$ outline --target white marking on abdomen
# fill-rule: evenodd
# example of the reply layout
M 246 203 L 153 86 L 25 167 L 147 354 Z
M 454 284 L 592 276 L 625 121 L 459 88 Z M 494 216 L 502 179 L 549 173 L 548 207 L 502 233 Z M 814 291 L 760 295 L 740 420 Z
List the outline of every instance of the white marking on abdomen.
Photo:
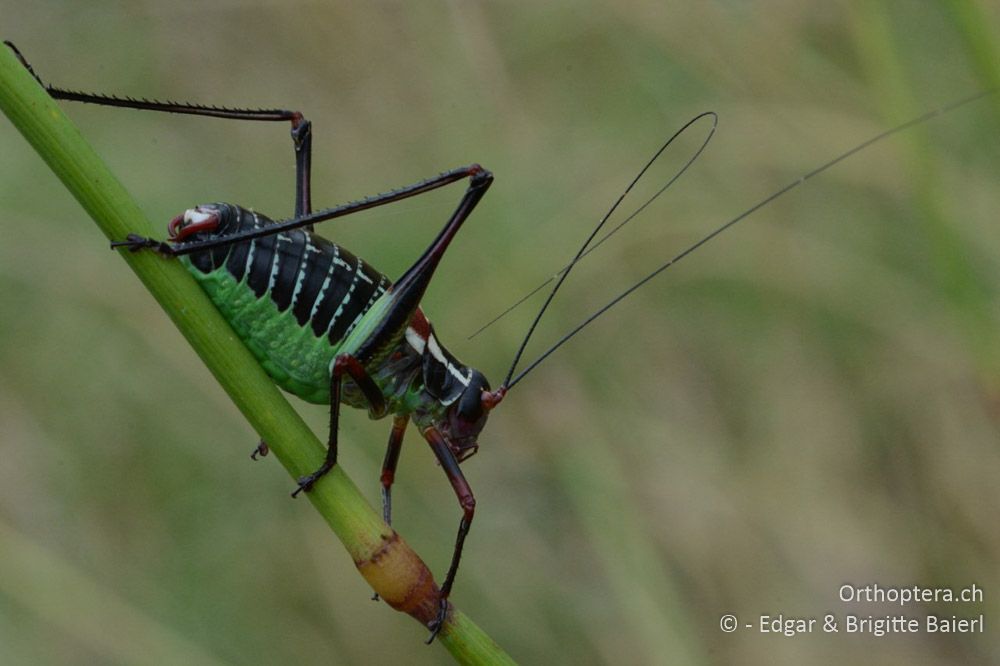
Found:
M 360 276 L 360 278 L 369 284 L 373 284 L 373 282 L 366 274 L 362 273 L 359 270 Z
M 291 242 L 290 238 L 282 234 L 278 234 L 275 238 L 274 255 L 267 291 L 270 292 L 274 287 L 279 269 L 279 265 L 281 257 L 280 244 L 282 241 L 287 242 Z
M 249 281 L 250 274 L 255 251 L 255 238 L 250 241 L 244 272 L 244 280 Z
M 350 334 L 375 303 L 384 291 L 382 284 L 386 279 L 385 276 L 381 276 L 378 287 L 373 291 L 365 305 L 352 323 L 348 328 L 344 335 L 345 339 Z
M 350 301 L 353 293 L 357 285 L 361 271 L 361 260 L 358 258 L 358 263 L 354 278 L 347 292 L 344 296 L 332 318 L 327 331 L 328 336 L 340 315 L 342 314 L 345 308 Z
M 308 233 L 305 233 L 305 246 L 299 269 L 296 284 L 291 299 L 290 308 L 294 308 L 297 302 L 297 299 L 304 283 L 308 261 L 309 251 L 319 253 L 319 250 L 310 243 L 310 237 Z
M 323 301 L 325 295 L 337 266 L 337 262 L 339 258 L 339 246 L 333 244 L 334 255 L 334 259 L 331 264 L 309 316 L 310 321 L 314 318 Z

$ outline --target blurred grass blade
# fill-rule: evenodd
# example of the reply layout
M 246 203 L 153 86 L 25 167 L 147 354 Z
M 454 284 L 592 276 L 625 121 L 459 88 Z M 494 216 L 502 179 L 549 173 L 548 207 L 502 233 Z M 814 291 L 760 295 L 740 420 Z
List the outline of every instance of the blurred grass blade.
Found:
M 225 663 L 165 625 L 152 618 L 71 564 L 0 521 L 0 592 L 35 614 L 49 624 L 71 635 L 82 644 L 92 649 L 101 661 L 125 663 L 152 663 L 200 665 L 216 665 Z
M 963 327 L 967 339 L 975 353 L 984 381 L 992 381 L 1000 369 L 1000 350 L 994 325 L 993 296 L 984 276 L 975 267 L 981 259 L 976 247 L 965 240 L 957 222 L 961 209 L 948 192 L 939 158 L 929 137 L 928 128 L 916 127 L 908 131 L 900 140 L 905 149 L 908 180 L 914 183 L 912 198 L 918 215 L 913 229 L 915 237 L 921 240 L 930 263 L 931 274 L 941 295 Z M 891 14 L 880 2 L 856 2 L 854 32 L 861 65 L 875 89 L 882 91 L 880 97 L 883 114 L 893 123 L 914 113 L 919 107 L 905 67 L 895 47 L 897 37 Z M 990 101 L 995 104 L 996 94 Z
M 1000 88 L 1000 55 L 995 36 L 996 25 L 984 7 L 972 0 L 945 0 L 944 5 L 949 11 L 956 26 L 963 37 L 971 59 L 988 87 L 993 88 Z M 996 118 L 1000 121 L 1000 96 L 994 96 L 990 101 Z

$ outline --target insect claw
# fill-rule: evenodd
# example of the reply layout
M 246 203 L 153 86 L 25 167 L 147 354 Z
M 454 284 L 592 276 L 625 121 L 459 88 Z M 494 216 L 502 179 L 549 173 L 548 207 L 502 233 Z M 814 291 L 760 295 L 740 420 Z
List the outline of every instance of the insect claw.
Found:
M 447 597 L 441 597 L 440 600 L 438 614 L 436 618 L 427 625 L 431 632 L 429 636 L 425 641 L 425 644 L 430 645 L 440 632 L 443 627 L 448 611 L 449 605 Z
M 298 478 L 298 487 L 291 495 L 294 499 L 299 493 L 303 491 L 308 492 L 312 489 L 316 482 L 326 475 L 336 464 L 333 460 L 326 460 L 316 471 L 311 474 L 304 476 Z
M 251 460 L 258 461 L 258 454 L 261 458 L 267 456 L 269 452 L 269 448 L 266 442 L 262 438 L 250 455 Z
M 137 252 L 144 249 L 152 249 L 161 255 L 170 256 L 174 254 L 173 248 L 166 243 L 131 233 L 126 236 L 126 240 L 122 241 L 113 241 L 110 245 L 111 249 L 125 248 L 132 252 Z
M 291 498 L 296 498 L 302 491 L 309 492 L 316 480 L 315 475 L 310 475 L 308 476 L 300 477 L 297 482 L 298 486 L 296 490 L 291 493 Z

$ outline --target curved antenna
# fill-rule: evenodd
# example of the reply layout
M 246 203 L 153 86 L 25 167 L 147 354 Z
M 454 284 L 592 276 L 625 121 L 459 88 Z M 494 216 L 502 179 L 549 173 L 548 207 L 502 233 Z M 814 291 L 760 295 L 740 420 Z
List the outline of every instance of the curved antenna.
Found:
M 526 293 L 520 298 L 468 336 L 467 340 L 473 339 L 527 301 L 553 281 L 557 279 L 573 266 L 575 262 L 571 262 L 561 268 L 534 288 Z M 670 182 L 654 194 L 642 205 L 586 249 L 579 258 L 581 260 L 589 255 L 638 215 L 656 199 L 670 185 Z
M 501 386 L 505 389 L 512 387 L 511 379 L 531 337 L 545 312 L 563 283 L 576 263 L 591 250 L 604 241 L 647 207 L 687 171 L 705 149 L 716 131 L 718 124 L 718 115 L 711 110 L 696 115 L 675 132 L 654 154 L 615 201 L 590 234 L 568 265 L 561 271 L 557 281 L 530 326 L 513 360 L 506 376 Z M 591 247 L 591 243 L 628 194 L 670 145 L 688 129 L 697 122 L 707 117 L 712 119 L 712 125 L 705 139 L 698 149 L 668 181 L 632 214 Z M 509 309 L 508 312 L 547 284 L 551 278 Z M 525 374 L 521 373 L 518 380 Z M 532 366 L 537 365 L 537 360 Z
M 808 180 L 874 144 L 893 135 L 942 115 L 965 105 L 996 93 L 998 89 L 994 88 L 979 92 L 928 112 L 878 134 L 853 147 L 805 174 L 760 201 L 698 240 L 596 311 L 567 333 L 512 380 L 504 382 L 504 387 L 509 390 L 550 355 L 588 325 L 659 274 L 747 217 Z

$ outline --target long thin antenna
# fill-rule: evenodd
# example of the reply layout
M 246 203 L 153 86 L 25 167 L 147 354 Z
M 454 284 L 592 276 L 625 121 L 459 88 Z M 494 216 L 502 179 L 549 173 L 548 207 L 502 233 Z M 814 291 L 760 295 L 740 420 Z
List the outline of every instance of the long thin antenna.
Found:
M 489 321 L 484 324 L 467 338 L 469 340 L 473 339 L 528 300 L 571 268 L 574 262 L 571 262 L 543 281 Z M 655 200 L 668 186 L 664 186 L 647 200 L 643 205 L 639 207 L 595 242 L 589 245 L 585 252 L 580 255 L 579 260 L 585 258 L 637 216 Z
M 530 339 L 539 322 L 556 294 L 574 266 L 588 251 L 588 247 L 601 229 L 634 187 L 670 145 L 688 129 L 703 118 L 712 118 L 712 125 L 705 139 L 697 150 L 673 176 L 629 217 L 598 242 L 600 243 L 648 206 L 686 172 L 689 167 L 694 163 L 708 145 L 718 126 L 718 117 L 715 112 L 709 111 L 698 114 L 686 123 L 678 130 L 659 148 L 615 201 L 587 238 L 574 257 L 562 272 L 529 328 L 514 358 L 502 385 L 508 388 L 513 385 L 510 381 Z
M 906 122 L 880 133 L 848 150 L 802 176 L 755 204 L 688 247 L 603 306 L 567 333 L 512 380 L 503 382 L 508 391 L 550 355 L 588 325 L 659 274 L 747 217 L 808 180 L 874 144 L 888 137 L 925 122 L 963 106 L 996 93 L 998 89 L 991 89 L 980 92 L 927 112 Z M 582 249 L 563 275 L 563 279 L 582 254 Z M 520 358 L 520 351 L 515 362 Z M 537 317 L 531 329 L 537 322 Z

